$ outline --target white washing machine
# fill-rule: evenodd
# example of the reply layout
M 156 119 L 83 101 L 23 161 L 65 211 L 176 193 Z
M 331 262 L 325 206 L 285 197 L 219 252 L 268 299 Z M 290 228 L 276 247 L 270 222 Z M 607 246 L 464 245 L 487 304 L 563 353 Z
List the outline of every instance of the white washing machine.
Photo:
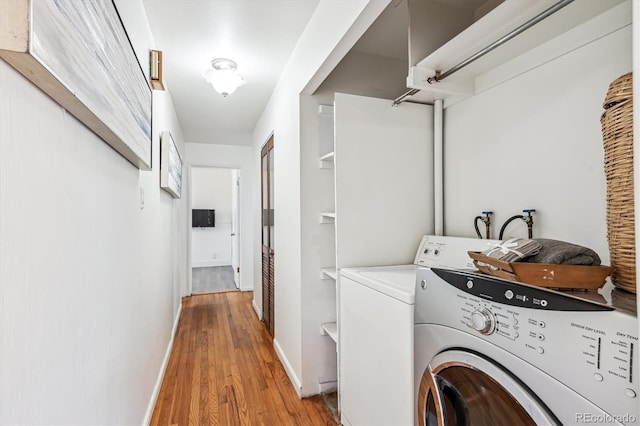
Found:
M 426 236 L 422 239 L 413 265 L 353 268 L 341 268 L 338 295 L 339 313 L 338 317 L 339 337 L 339 392 L 342 423 L 346 425 L 412 425 L 414 421 L 414 377 L 413 373 L 414 355 L 413 333 L 416 275 L 419 267 L 472 268 L 472 263 L 466 251 L 483 251 L 497 241 L 452 237 Z
M 415 305 L 415 404 L 417 425 L 503 425 L 638 424 L 638 325 L 635 309 L 635 295 L 614 289 L 610 302 L 597 293 L 559 292 L 464 271 L 435 269 L 418 271 Z

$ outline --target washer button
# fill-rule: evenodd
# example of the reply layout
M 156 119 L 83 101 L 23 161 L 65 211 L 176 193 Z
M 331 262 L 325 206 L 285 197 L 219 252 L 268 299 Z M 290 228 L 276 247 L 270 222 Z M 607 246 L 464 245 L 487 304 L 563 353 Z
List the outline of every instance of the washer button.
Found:
M 544 348 L 542 347 L 537 347 L 537 352 L 541 354 L 544 354 Z
M 594 375 L 593 376 L 596 381 L 601 382 L 603 381 L 603 377 L 602 375 L 598 373 L 594 373 Z
M 539 320 L 538 325 L 540 328 L 544 328 L 546 327 L 546 323 L 544 321 L 540 321 Z
M 504 294 L 504 296 L 507 298 L 505 299 L 511 300 L 514 296 L 514 294 L 512 290 L 506 290 Z
M 548 303 L 547 300 L 544 299 L 540 301 L 540 303 L 542 307 L 546 307 Z
M 625 395 L 631 398 L 635 398 L 636 397 L 636 393 L 633 389 L 629 388 L 626 388 L 625 391 Z
M 421 288 L 424 289 L 425 289 L 427 284 L 427 280 L 426 279 L 422 279 L 421 282 Z
M 466 284 L 467 288 L 471 289 L 472 287 L 473 289 L 473 285 L 474 285 L 472 280 L 468 280 Z
M 542 334 L 538 334 L 537 336 L 538 340 L 543 341 L 545 340 L 545 336 Z

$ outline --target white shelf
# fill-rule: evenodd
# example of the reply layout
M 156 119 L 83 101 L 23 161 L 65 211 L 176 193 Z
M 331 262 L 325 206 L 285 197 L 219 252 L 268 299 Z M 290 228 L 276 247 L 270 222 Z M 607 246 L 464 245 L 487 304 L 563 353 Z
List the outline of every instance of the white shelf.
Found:
M 518 0 L 505 0 L 505 1 L 411 68 L 407 80 L 407 87 L 422 90 L 409 99 L 416 101 L 428 102 L 437 99 L 446 99 L 459 100 L 482 92 L 477 78 L 548 42 L 616 6 L 623 1 L 575 1 L 525 31 L 522 36 L 517 36 L 440 82 L 428 83 L 427 78 L 435 76 L 436 71 L 445 72 L 493 43 L 557 2 L 557 0 L 524 1 Z M 513 69 L 511 73 L 522 72 Z
M 335 220 L 336 216 L 335 212 L 324 212 L 320 214 L 320 223 L 323 224 L 331 224 L 335 223 Z
M 331 152 L 321 157 L 320 158 L 321 161 L 333 161 L 335 154 L 335 152 Z
M 333 115 L 334 110 L 333 106 L 329 105 L 319 105 L 318 108 L 318 113 L 321 115 Z
M 322 268 L 321 271 L 321 279 L 330 279 L 337 280 L 337 270 L 334 266 L 334 268 Z
M 325 323 L 321 324 L 321 328 L 322 330 L 321 334 L 324 335 L 328 335 L 333 341 L 337 343 L 338 339 L 337 323 L 336 322 L 332 322 L 330 323 Z
M 331 152 L 319 158 L 319 167 L 322 169 L 333 169 L 334 167 L 334 161 L 335 153 Z

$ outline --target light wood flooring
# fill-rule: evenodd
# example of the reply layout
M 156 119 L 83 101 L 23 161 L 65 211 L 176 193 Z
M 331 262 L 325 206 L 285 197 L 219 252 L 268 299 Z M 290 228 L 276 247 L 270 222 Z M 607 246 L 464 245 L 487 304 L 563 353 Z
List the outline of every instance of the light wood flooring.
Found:
M 191 296 L 183 300 L 182 312 L 172 352 L 151 421 L 151 425 L 337 425 L 320 396 L 299 400 L 272 346 L 272 340 L 265 327 L 257 318 L 251 304 L 253 292 L 228 292 Z

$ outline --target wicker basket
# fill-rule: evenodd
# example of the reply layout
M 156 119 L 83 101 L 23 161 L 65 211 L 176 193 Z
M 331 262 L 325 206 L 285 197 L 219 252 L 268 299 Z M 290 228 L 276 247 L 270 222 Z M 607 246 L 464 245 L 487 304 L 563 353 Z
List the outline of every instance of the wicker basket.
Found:
M 636 293 L 634 202 L 633 149 L 633 132 L 632 73 L 628 73 L 614 80 L 611 84 L 603 104 L 605 110 L 601 117 L 604 147 L 604 166 L 607 184 L 607 234 L 609 245 L 611 265 L 615 268 L 611 278 L 615 286 Z

